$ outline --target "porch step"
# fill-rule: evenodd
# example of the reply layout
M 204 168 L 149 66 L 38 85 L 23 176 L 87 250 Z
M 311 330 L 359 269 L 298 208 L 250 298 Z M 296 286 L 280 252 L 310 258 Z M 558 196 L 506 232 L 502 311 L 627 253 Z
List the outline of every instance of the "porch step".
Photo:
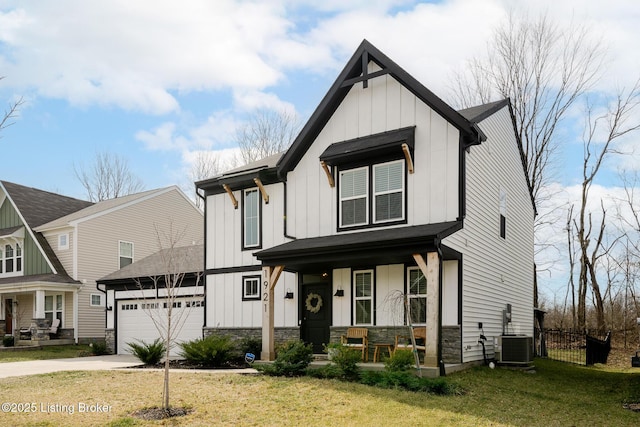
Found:
M 322 353 L 320 354 L 314 354 L 313 356 L 313 360 L 316 361 L 328 361 L 328 354 Z

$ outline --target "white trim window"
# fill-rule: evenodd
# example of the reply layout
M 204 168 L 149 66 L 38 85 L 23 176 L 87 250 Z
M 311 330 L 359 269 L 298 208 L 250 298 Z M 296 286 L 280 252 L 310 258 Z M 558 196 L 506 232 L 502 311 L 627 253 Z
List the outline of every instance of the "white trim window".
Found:
M 350 227 L 368 224 L 369 220 L 368 203 L 368 167 L 360 168 L 342 171 L 340 173 L 340 202 L 339 206 L 340 212 L 339 216 L 340 220 L 340 227 Z
M 373 280 L 374 274 L 373 270 L 353 271 L 354 301 L 354 325 L 373 325 Z
M 90 306 L 95 307 L 101 307 L 103 306 L 102 301 L 102 294 L 91 294 L 90 297 Z
M 243 291 L 242 300 L 260 300 L 260 286 L 261 276 L 244 276 L 243 279 L 243 286 L 242 284 Z
M 254 248 L 260 246 L 260 196 L 259 191 L 256 187 L 255 189 L 247 189 L 243 191 L 243 213 L 244 217 L 243 228 L 243 248 Z
M 418 267 L 409 267 L 407 274 L 408 284 L 407 289 L 409 304 L 410 317 L 412 325 L 426 325 L 427 295 L 427 282 L 426 278 L 422 272 Z
M 119 268 L 122 268 L 133 263 L 134 248 L 134 244 L 131 242 L 119 241 Z
M 22 275 L 23 269 L 23 253 L 21 243 L 15 242 L 10 242 L 8 243 L 0 243 L 0 276 L 10 277 L 13 276 L 18 276 Z
M 51 321 L 55 318 L 60 320 L 61 324 L 59 325 L 62 327 L 63 318 L 64 296 L 61 294 L 54 295 L 45 295 L 45 318 Z
M 404 161 L 400 160 L 381 164 L 373 165 L 374 186 L 373 191 L 374 204 L 373 208 L 374 218 L 374 223 L 402 220 L 404 219 L 405 197 L 405 190 Z
M 68 250 L 69 248 L 69 235 L 68 233 L 58 234 L 58 249 L 61 250 Z

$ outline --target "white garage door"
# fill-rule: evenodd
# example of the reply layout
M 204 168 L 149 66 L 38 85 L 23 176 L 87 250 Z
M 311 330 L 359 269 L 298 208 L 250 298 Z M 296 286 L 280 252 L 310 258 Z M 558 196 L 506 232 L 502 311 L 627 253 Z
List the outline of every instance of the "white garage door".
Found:
M 166 325 L 166 300 L 162 299 L 154 300 L 137 299 L 139 300 L 122 300 L 117 303 L 117 329 L 116 334 L 118 354 L 124 354 L 131 353 L 127 343 L 142 340 L 146 343 L 150 343 L 160 336 L 154 320 L 162 326 Z M 185 297 L 175 299 L 172 311 L 172 325 L 177 319 L 182 326 L 177 333 L 175 343 L 201 338 L 204 319 L 204 304 L 203 297 Z M 172 355 L 177 357 L 181 348 L 176 344 L 172 350 Z

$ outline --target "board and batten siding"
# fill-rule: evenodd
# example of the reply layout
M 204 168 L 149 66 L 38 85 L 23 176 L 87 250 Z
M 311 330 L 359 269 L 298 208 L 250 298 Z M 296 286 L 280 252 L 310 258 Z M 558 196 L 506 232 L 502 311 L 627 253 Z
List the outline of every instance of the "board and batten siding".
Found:
M 216 328 L 256 328 L 262 326 L 262 318 L 263 300 L 242 300 L 243 276 L 252 276 L 261 275 L 261 271 L 251 271 L 242 273 L 215 274 L 207 276 L 207 295 L 206 326 Z M 298 300 L 297 274 L 283 271 L 274 290 L 274 327 L 298 327 Z M 287 288 L 295 294 L 293 299 L 284 299 Z
M 459 170 L 459 131 L 389 75 L 385 75 L 369 80 L 369 88 L 363 89 L 362 83 L 354 84 L 345 98 L 293 171 L 289 172 L 287 179 L 288 185 L 289 227 L 288 232 L 298 238 L 307 238 L 337 234 L 337 186 L 331 189 L 318 158 L 328 146 L 334 143 L 416 125 L 414 161 L 415 174 L 407 174 L 406 196 L 408 201 L 407 212 L 407 226 L 456 220 L 459 212 L 458 188 Z M 338 176 L 334 167 L 334 177 Z
M 477 324 L 482 321 L 484 334 L 492 345 L 492 338 L 502 334 L 502 313 L 507 304 L 512 304 L 512 326 L 508 332 L 533 336 L 533 230 L 534 212 L 508 108 L 505 107 L 478 124 L 488 137 L 480 146 L 473 146 L 467 156 L 467 211 L 463 229 L 444 240 L 444 244 L 463 253 L 463 294 L 462 298 L 463 324 L 463 361 L 482 359 L 482 348 L 477 342 L 482 331 Z M 505 189 L 507 195 L 506 240 L 500 237 L 500 189 Z
M 242 201 L 243 191 L 239 190 L 233 192 L 239 207 L 235 209 L 227 193 L 218 194 L 207 197 L 206 219 L 207 223 L 206 269 L 230 267 L 261 265 L 253 254 L 261 249 L 257 248 L 242 249 L 243 243 L 242 238 L 243 206 Z M 284 243 L 289 240 L 284 237 L 283 219 L 284 215 L 284 184 L 280 183 L 265 185 L 265 189 L 269 197 L 269 203 L 265 203 L 260 193 L 261 215 L 260 228 L 262 248 L 269 248 Z
M 202 243 L 204 222 L 201 212 L 191 204 L 176 190 L 172 190 L 81 222 L 77 224 L 77 260 L 78 270 L 76 279 L 83 283 L 79 293 L 79 338 L 104 337 L 105 320 L 104 307 L 90 306 L 90 295 L 97 292 L 95 280 L 119 269 L 119 241 L 125 241 L 134 243 L 134 262 L 161 250 L 163 245 L 168 245 L 168 241 L 159 240 L 156 227 L 169 237 L 171 227 L 174 233 L 185 233 L 177 245 L 182 246 Z

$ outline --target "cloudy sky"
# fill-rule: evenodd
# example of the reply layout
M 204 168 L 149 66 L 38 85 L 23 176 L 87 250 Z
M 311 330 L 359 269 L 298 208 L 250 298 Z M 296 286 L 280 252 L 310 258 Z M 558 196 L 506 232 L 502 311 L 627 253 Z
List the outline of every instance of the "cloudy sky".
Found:
M 406 0 L 283 0 L 245 1 L 223 0 L 135 0 L 90 1 L 70 0 L 0 1 L 0 76 L 0 101 L 7 104 L 21 96 L 25 101 L 14 124 L 2 132 L 0 143 L 2 156 L 1 179 L 79 197 L 85 195 L 74 174 L 74 166 L 89 165 L 97 153 L 107 151 L 126 158 L 147 189 L 176 184 L 189 188 L 188 170 L 198 151 L 233 151 L 234 130 L 258 108 L 291 109 L 304 120 L 309 116 L 360 42 L 366 38 L 443 99 L 450 100 L 453 74 L 471 57 L 482 55 L 494 27 L 504 20 L 511 7 L 535 15 L 546 13 L 561 26 L 572 20 L 588 25 L 593 36 L 601 39 L 608 50 L 606 71 L 594 90 L 610 91 L 633 84 L 640 69 L 640 8 L 635 0 L 518 0 L 454 0 L 419 2 Z M 583 156 L 577 135 L 566 131 L 563 143 L 564 164 L 572 165 Z M 564 167 L 557 178 L 559 186 L 569 190 L 579 177 L 577 167 Z M 614 191 L 614 181 L 606 180 L 598 191 Z M 618 165 L 613 161 L 608 167 L 613 172 Z

